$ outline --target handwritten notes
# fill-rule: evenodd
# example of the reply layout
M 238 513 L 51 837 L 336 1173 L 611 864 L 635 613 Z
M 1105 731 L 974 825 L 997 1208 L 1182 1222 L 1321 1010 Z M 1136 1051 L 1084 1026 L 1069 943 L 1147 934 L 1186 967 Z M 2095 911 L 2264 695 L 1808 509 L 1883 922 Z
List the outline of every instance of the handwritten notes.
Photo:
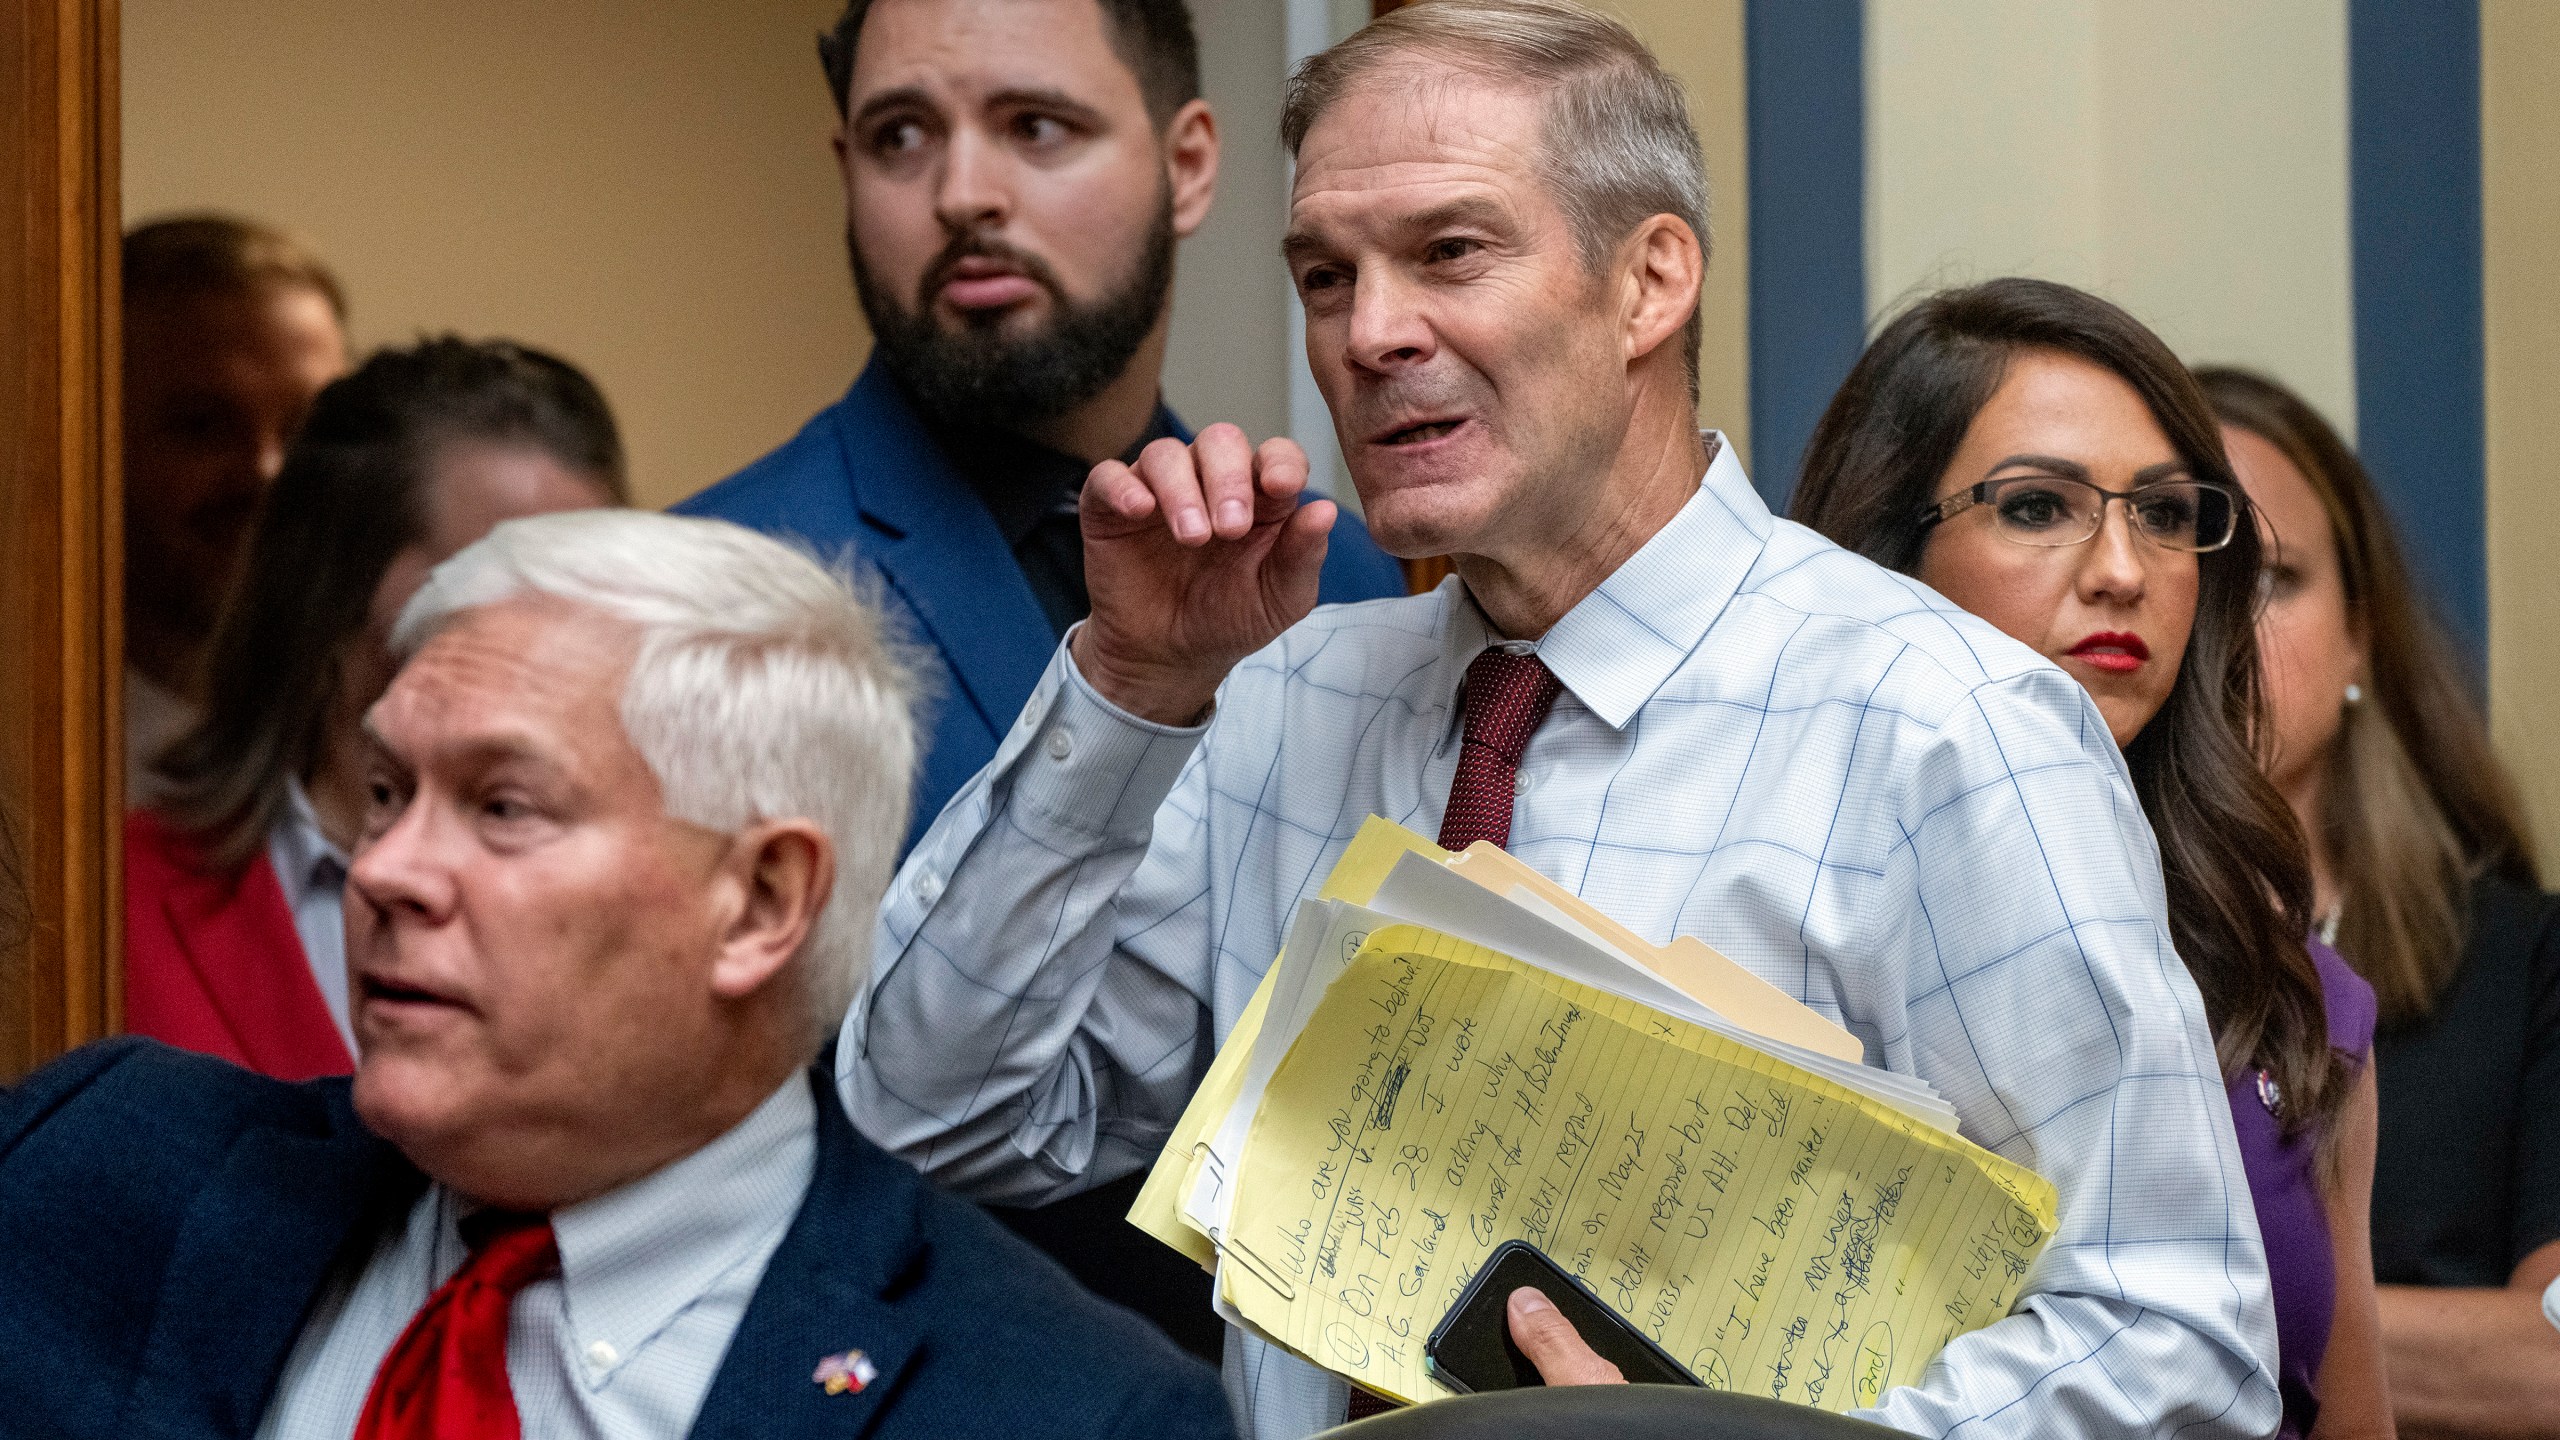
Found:
M 1274 960 L 1182 1115 L 1129 1213 L 1131 1223 L 1211 1271 L 1216 1270 L 1216 1246 L 1207 1231 L 1184 1218 L 1183 1202 L 1197 1188 L 1211 1138 L 1238 1100 L 1244 1086 L 1247 1067 L 1267 1017 L 1281 966 Z M 1404 854 L 1421 854 L 1445 861 L 1450 854 L 1419 834 L 1373 815 L 1354 836 L 1319 892 L 1319 900 L 1369 901 Z
M 1856 1408 L 1915 1378 L 1950 1338 L 2005 1315 L 2055 1221 L 2055 1191 L 2038 1176 L 1954 1136 L 1740 1042 L 1434 931 L 1403 923 L 1374 931 L 1324 993 L 1264 1088 L 1232 1188 L 1232 1222 L 1219 1238 L 1221 1298 L 1255 1329 L 1372 1389 L 1409 1401 L 1446 1394 L 1425 1375 L 1422 1342 L 1494 1246 L 1515 1237 L 1537 1244 L 1710 1384 L 1837 1410 Z

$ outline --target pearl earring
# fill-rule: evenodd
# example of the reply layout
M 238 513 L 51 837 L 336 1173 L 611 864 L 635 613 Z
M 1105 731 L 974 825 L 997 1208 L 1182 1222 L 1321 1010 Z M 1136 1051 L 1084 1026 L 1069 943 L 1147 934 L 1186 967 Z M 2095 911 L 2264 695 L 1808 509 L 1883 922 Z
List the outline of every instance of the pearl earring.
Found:
M 2346 704 L 2352 706 L 2360 703 L 2365 695 L 2360 684 L 2351 682 L 2345 687 L 2344 697 Z

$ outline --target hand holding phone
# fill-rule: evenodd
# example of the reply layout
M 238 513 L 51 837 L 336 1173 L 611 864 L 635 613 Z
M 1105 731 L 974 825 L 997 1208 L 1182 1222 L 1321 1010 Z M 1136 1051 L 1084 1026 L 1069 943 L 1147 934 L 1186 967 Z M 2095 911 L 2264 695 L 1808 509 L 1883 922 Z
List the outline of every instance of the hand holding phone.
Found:
M 1508 1300 L 1515 1290 L 1534 1287 L 1549 1300 L 1587 1345 L 1617 1367 L 1628 1383 L 1702 1384 L 1665 1351 L 1543 1253 L 1525 1241 L 1514 1240 L 1498 1246 L 1425 1343 L 1426 1366 L 1436 1380 L 1461 1394 L 1545 1385 L 1547 1381 L 1511 1337 Z

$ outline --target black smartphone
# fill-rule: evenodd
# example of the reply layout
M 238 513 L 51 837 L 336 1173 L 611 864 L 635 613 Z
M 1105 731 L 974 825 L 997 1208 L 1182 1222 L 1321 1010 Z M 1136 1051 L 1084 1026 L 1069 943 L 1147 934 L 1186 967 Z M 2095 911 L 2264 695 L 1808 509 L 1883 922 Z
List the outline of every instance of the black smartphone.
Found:
M 1702 1382 L 1558 1264 L 1526 1241 L 1514 1239 L 1498 1246 L 1425 1342 L 1426 1369 L 1435 1379 L 1459 1393 L 1478 1393 L 1544 1385 L 1537 1369 L 1510 1338 L 1506 1303 L 1514 1289 L 1535 1288 L 1548 1298 L 1594 1351 L 1617 1366 L 1628 1382 L 1701 1386 Z

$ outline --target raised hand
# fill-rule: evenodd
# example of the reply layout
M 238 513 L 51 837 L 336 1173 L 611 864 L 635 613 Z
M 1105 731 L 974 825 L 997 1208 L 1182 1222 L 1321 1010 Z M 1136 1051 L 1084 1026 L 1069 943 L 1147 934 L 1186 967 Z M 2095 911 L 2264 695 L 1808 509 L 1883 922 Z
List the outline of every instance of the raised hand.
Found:
M 1134 715 L 1168 725 L 1196 724 L 1228 671 L 1312 610 L 1335 508 L 1328 500 L 1298 504 L 1309 474 L 1305 454 L 1293 441 L 1275 437 L 1255 449 L 1238 426 L 1222 423 L 1208 427 L 1188 446 L 1167 437 L 1146 447 L 1134 468 L 1113 460 L 1095 466 L 1080 496 L 1091 617 L 1075 634 L 1072 656 L 1086 678 L 1106 699 Z

